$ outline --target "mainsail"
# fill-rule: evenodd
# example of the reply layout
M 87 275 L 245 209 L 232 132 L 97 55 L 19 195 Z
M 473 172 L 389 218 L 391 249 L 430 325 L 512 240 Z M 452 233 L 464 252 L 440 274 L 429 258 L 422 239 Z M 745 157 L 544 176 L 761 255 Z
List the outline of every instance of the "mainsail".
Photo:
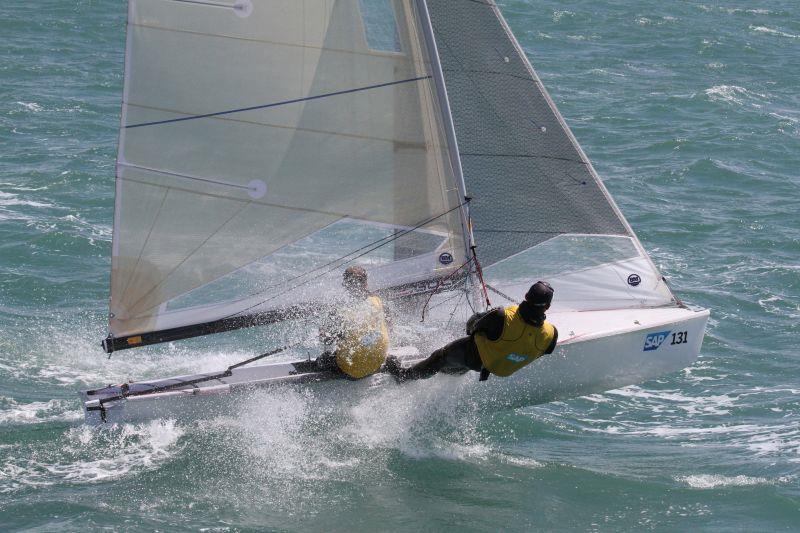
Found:
M 305 285 L 331 283 L 347 262 L 357 259 L 370 263 L 372 288 L 427 279 L 451 272 L 466 260 L 468 237 L 464 201 L 443 121 L 444 113 L 432 78 L 430 58 L 413 0 L 129 0 L 124 96 L 118 158 L 110 305 L 110 336 L 138 344 L 137 334 L 191 325 L 267 309 L 302 298 Z
M 675 303 L 671 293 L 574 138 L 504 20 L 493 0 L 427 0 L 456 130 L 467 195 L 471 196 L 470 212 L 476 245 L 489 283 L 512 300 L 519 301 L 533 279 L 548 279 L 558 293 L 553 309 L 574 310 L 662 306 Z

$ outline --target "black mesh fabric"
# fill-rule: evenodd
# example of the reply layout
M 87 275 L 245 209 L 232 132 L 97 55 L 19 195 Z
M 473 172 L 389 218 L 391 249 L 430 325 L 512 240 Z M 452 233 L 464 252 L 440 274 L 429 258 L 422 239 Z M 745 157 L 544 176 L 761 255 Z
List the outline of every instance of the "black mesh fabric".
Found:
M 480 0 L 427 0 L 452 112 L 468 195 L 473 197 L 470 208 L 476 242 L 482 262 L 487 266 L 557 235 L 570 233 L 627 235 L 627 230 L 606 197 L 602 188 L 551 108 L 539 81 L 508 35 L 493 3 Z

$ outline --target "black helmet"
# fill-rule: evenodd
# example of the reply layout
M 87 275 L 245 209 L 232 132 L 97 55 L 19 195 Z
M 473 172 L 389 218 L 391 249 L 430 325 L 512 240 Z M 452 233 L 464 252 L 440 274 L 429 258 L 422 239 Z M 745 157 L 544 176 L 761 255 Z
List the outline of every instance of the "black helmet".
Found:
M 548 282 L 538 281 L 531 286 L 525 297 L 525 302 L 532 306 L 539 308 L 548 308 L 552 302 L 554 291 Z

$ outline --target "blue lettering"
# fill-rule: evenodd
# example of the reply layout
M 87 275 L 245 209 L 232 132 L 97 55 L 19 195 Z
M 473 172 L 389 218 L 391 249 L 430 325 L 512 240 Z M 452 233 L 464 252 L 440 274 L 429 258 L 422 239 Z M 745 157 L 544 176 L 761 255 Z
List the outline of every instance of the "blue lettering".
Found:
M 643 351 L 648 351 L 657 350 L 664 341 L 668 336 L 671 330 L 659 332 L 648 334 L 645 339 Z

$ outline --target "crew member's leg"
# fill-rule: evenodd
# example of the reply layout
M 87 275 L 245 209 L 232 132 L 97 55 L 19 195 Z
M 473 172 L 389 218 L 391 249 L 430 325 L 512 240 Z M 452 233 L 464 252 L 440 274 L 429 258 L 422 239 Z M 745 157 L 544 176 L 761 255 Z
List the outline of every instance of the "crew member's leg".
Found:
M 407 369 L 402 369 L 396 365 L 387 367 L 390 372 L 402 380 L 411 379 L 426 379 L 445 369 L 467 369 L 479 371 L 481 367 L 479 363 L 474 342 L 470 336 L 456 340 L 435 351 L 426 359 Z
M 338 366 L 336 362 L 336 357 L 334 352 L 325 350 L 326 351 L 319 355 L 316 360 L 317 366 L 320 370 L 330 371 L 335 369 L 338 370 Z

